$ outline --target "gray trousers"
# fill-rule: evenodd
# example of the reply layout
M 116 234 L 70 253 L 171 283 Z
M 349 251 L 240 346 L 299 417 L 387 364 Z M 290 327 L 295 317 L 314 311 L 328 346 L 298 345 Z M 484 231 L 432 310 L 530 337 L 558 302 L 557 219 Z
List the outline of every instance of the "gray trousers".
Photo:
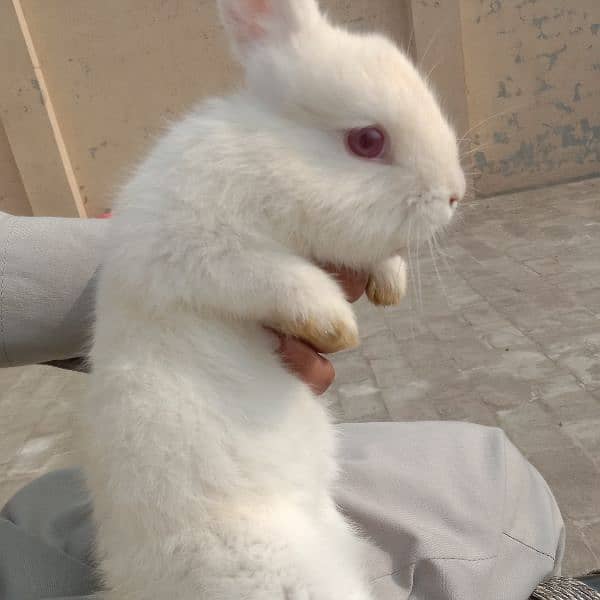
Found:
M 526 600 L 540 581 L 559 572 L 564 545 L 564 525 L 554 499 L 542 477 L 498 429 L 462 423 L 423 422 L 419 423 L 378 423 L 341 425 L 343 475 L 335 494 L 342 509 L 372 541 L 366 564 L 377 600 Z M 29 484 L 11 499 L 0 514 L 0 599 L 5 600 L 29 600 L 60 597 L 80 600 L 98 590 L 101 583 L 94 570 L 91 510 L 79 473 L 74 470 L 53 472 Z

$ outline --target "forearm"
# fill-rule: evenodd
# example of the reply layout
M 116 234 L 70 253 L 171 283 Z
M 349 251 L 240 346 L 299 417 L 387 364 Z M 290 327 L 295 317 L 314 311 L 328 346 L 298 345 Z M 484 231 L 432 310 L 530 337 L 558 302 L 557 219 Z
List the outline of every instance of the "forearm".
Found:
M 86 352 L 93 318 L 93 277 L 101 259 L 108 222 L 99 220 L 22 217 L 14 217 L 0 212 L 0 367 L 21 365 L 75 357 Z

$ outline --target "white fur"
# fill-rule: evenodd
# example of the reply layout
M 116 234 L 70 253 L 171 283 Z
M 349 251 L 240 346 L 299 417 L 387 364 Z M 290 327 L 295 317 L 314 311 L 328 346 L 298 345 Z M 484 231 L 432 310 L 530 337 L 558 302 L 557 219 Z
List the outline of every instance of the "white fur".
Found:
M 378 305 L 391 305 L 400 303 L 406 292 L 407 282 L 406 264 L 402 256 L 396 255 L 380 263 L 371 271 L 367 285 L 366 290 L 367 295 L 371 302 Z
M 97 555 L 112 600 L 276 600 L 367 600 L 370 596 L 360 557 L 361 542 L 334 506 L 330 490 L 336 474 L 335 437 L 326 412 L 306 386 L 286 371 L 275 354 L 273 339 L 259 324 L 313 323 L 324 330 L 337 323 L 355 332 L 354 315 L 337 283 L 312 263 L 320 260 L 373 271 L 378 278 L 398 276 L 400 263 L 378 266 L 406 245 L 409 230 L 423 240 L 452 217 L 448 197 L 464 193 L 464 178 L 458 162 L 455 137 L 427 87 L 408 59 L 387 40 L 377 35 L 352 35 L 327 23 L 312 0 L 221 0 L 220 8 L 234 46 L 247 71 L 247 88 L 235 95 L 207 102 L 170 130 L 123 188 L 111 225 L 112 242 L 99 281 L 90 391 L 80 414 L 80 448 L 97 524 Z M 385 128 L 390 137 L 390 161 L 368 162 L 350 155 L 344 146 L 343 131 L 374 122 Z

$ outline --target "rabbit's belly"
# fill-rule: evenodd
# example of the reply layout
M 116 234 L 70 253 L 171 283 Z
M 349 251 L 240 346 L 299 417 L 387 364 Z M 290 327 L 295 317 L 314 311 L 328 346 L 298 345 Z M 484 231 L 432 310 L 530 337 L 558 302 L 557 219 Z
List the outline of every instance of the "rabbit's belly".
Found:
M 178 515 L 184 515 L 188 522 L 203 522 L 205 507 L 223 505 L 244 507 L 249 498 L 265 502 L 272 498 L 293 498 L 308 508 L 317 504 L 319 496 L 329 490 L 336 471 L 336 440 L 327 413 L 310 391 L 282 367 L 260 331 L 255 338 L 223 330 L 211 323 L 186 323 L 186 328 L 172 327 L 171 332 L 157 331 L 154 323 L 146 323 L 141 334 L 139 326 L 132 336 L 113 335 L 105 355 L 96 364 L 90 379 L 91 389 L 80 413 L 82 460 L 97 505 L 114 515 L 130 514 L 115 533 L 115 543 L 127 535 L 129 528 L 136 529 L 131 538 L 145 535 L 136 528 L 139 521 L 153 521 L 153 512 L 166 507 L 168 513 L 160 527 L 165 536 L 179 525 Z
M 312 592 L 353 583 L 359 570 L 347 552 L 354 543 L 329 495 L 336 468 L 334 430 L 324 409 L 309 390 L 282 367 L 263 331 L 222 330 L 217 324 L 186 322 L 183 328 L 176 322 L 168 333 L 149 322 L 129 336 L 114 335 L 91 377 L 92 389 L 83 410 L 85 470 L 94 501 L 102 568 L 117 598 L 161 598 L 172 597 L 214 599 L 231 598 L 331 600 L 339 595 Z M 345 588 L 344 600 L 358 584 Z
M 207 565 L 207 577 L 204 582 L 207 586 L 206 600 L 217 598 L 243 598 L 299 600 L 369 600 L 368 588 L 360 558 L 360 542 L 349 533 L 341 536 L 338 528 L 310 515 L 296 513 L 284 523 L 269 526 L 262 523 L 260 532 L 255 521 L 257 538 L 248 543 L 254 536 L 244 531 L 244 542 L 238 547 L 233 546 L 232 562 L 242 568 L 235 572 L 224 573 L 222 560 L 217 564 Z
M 187 336 L 196 327 L 199 333 L 193 337 L 194 343 L 185 352 L 187 357 L 195 357 L 198 365 L 180 363 L 182 374 L 180 380 L 186 377 L 196 399 L 187 407 L 188 413 L 182 427 L 197 426 L 199 434 L 194 437 L 193 452 L 200 458 L 209 455 L 223 455 L 226 462 L 230 461 L 239 479 L 262 494 L 282 494 L 302 489 L 302 495 L 320 494 L 329 486 L 336 470 L 335 458 L 336 446 L 335 432 L 326 409 L 306 386 L 284 368 L 272 348 L 272 340 L 265 340 L 265 331 L 260 327 L 252 324 L 231 326 L 210 322 L 200 324 L 190 322 L 185 325 Z M 177 334 L 173 340 L 174 348 L 181 345 L 183 334 Z M 212 359 L 216 355 L 226 357 L 218 364 Z
M 337 526 L 298 509 L 291 504 L 274 507 L 269 516 L 258 514 L 255 519 L 225 522 L 216 519 L 198 530 L 188 531 L 176 541 L 172 538 L 156 539 L 153 548 L 119 548 L 112 559 L 103 563 L 111 590 L 108 599 L 120 600 L 124 597 L 151 600 L 175 597 L 185 600 L 237 600 L 371 600 L 360 559 L 360 542 L 347 531 L 343 535 Z

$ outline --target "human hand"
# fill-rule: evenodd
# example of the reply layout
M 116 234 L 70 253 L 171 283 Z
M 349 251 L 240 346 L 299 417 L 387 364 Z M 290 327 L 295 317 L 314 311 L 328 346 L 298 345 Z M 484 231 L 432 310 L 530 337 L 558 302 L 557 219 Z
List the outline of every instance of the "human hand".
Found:
M 335 371 L 331 362 L 312 347 L 298 338 L 287 336 L 274 332 L 278 335 L 280 342 L 278 350 L 284 364 L 305 383 L 309 384 L 315 393 L 319 395 L 324 393 L 332 383 L 335 377 Z M 365 290 L 369 275 L 365 273 L 359 273 L 343 268 L 338 268 L 326 265 L 322 267 L 337 279 L 342 287 L 349 302 L 354 302 L 360 298 Z

